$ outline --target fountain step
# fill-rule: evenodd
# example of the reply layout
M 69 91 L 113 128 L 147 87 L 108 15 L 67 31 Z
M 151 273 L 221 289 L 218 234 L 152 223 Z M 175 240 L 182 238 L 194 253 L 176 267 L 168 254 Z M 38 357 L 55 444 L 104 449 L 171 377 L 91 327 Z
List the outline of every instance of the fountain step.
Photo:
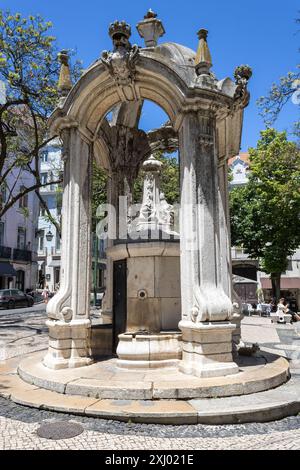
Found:
M 6 397 L 19 404 L 40 409 L 124 421 L 172 424 L 190 424 L 194 423 L 215 424 L 255 422 L 264 422 L 282 418 L 300 413 L 300 402 L 299 395 L 300 377 L 296 374 L 285 384 L 271 390 L 246 395 L 220 398 L 181 400 L 173 400 L 167 399 L 153 400 L 128 399 L 125 394 L 121 399 L 100 399 L 92 397 L 64 394 L 42 388 L 25 382 L 17 375 L 14 363 L 9 372 L 6 362 L 6 368 L 2 371 L 0 365 L 0 395 Z

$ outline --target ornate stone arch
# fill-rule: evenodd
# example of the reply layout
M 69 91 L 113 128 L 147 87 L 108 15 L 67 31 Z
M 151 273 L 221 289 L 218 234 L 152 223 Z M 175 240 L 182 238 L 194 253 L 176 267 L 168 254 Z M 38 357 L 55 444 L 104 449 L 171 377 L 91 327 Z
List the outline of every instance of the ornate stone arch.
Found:
M 60 290 L 47 306 L 49 330 L 53 339 L 44 363 L 51 368 L 74 367 L 88 364 L 91 360 L 89 352 L 90 253 L 90 201 L 91 161 L 94 153 L 99 154 L 99 161 L 110 170 L 115 170 L 109 156 L 109 141 L 105 135 L 109 130 L 104 122 L 105 115 L 116 106 L 127 116 L 132 112 L 131 137 L 139 152 L 133 159 L 140 164 L 150 150 L 143 144 L 144 133 L 136 128 L 140 104 L 146 99 L 155 102 L 168 114 L 173 129 L 178 133 L 181 170 L 181 204 L 185 206 L 181 213 L 181 268 L 182 320 L 179 325 L 183 333 L 183 341 L 201 343 L 211 329 L 220 333 L 229 343 L 234 328 L 230 322 L 233 312 L 230 272 L 230 248 L 228 226 L 226 172 L 226 160 L 239 150 L 243 110 L 250 99 L 246 87 L 252 71 L 246 66 L 239 67 L 235 74 L 236 83 L 229 79 L 218 81 L 210 69 L 212 65 L 207 43 L 207 30 L 199 30 L 199 46 L 197 55 L 191 50 L 173 42 L 142 48 L 129 44 L 130 26 L 123 22 L 115 22 L 109 27 L 114 46 L 113 52 L 104 51 L 102 55 L 82 76 L 71 90 L 66 54 L 62 54 L 62 67 L 60 80 L 61 102 L 49 120 L 51 132 L 60 134 L 63 140 L 64 180 L 62 244 L 62 272 Z M 199 374 L 205 369 L 205 361 L 197 363 L 197 354 L 184 349 L 182 367 L 185 372 Z M 226 361 L 217 368 L 217 375 L 237 371 L 230 354 L 225 354 Z M 205 322 L 210 322 L 214 325 L 206 330 Z M 112 133 L 111 137 L 118 141 L 119 136 Z

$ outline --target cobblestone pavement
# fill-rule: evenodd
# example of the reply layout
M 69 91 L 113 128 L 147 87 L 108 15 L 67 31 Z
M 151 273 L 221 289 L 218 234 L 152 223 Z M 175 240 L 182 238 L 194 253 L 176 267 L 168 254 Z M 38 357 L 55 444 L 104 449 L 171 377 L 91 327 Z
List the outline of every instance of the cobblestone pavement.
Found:
M 224 425 L 218 426 L 196 425 L 177 426 L 123 423 L 95 418 L 81 417 L 28 408 L 16 404 L 4 398 L 0 398 L 0 449 L 74 449 L 117 450 L 185 450 L 220 449 L 300 449 L 300 415 L 269 423 L 252 423 L 240 425 Z M 45 347 L 47 335 L 44 325 L 45 313 L 37 311 L 26 313 L 26 318 L 22 313 L 0 314 L 0 330 L 4 345 L 9 344 L 9 358 L 31 351 Z M 247 318 L 243 321 L 243 338 L 249 342 L 258 342 L 271 351 L 283 355 L 292 361 L 295 373 L 299 373 L 300 337 L 294 328 L 287 325 L 271 325 L 269 319 L 255 317 Z M 80 423 L 85 428 L 82 434 L 74 438 L 56 441 L 38 437 L 36 431 L 42 423 L 64 420 Z M 41 341 L 31 338 L 37 336 Z
M 47 342 L 48 334 L 48 330 L 45 324 L 46 317 L 45 304 L 40 304 L 30 308 L 10 310 L 0 310 L 0 361 L 3 361 L 13 357 L 20 356 L 32 352 L 44 349 Z
M 300 417 L 291 417 L 277 422 L 267 423 L 224 426 L 189 425 L 183 426 L 134 424 L 61 414 L 52 412 L 35 410 L 17 405 L 0 397 L 0 449 L 71 449 L 140 450 L 187 450 L 210 449 L 300 449 Z M 41 423 L 58 421 L 67 420 L 81 424 L 85 431 L 77 437 L 65 440 L 55 441 L 37 437 L 36 431 Z

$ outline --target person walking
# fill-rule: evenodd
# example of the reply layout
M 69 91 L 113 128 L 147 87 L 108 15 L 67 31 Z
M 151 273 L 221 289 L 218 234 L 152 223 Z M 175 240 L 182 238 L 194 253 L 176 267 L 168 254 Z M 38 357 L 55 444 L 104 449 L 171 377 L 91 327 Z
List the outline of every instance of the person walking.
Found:
M 48 286 L 46 285 L 42 293 L 42 296 L 44 300 L 44 303 L 47 304 L 49 300 L 49 294 L 50 294 Z

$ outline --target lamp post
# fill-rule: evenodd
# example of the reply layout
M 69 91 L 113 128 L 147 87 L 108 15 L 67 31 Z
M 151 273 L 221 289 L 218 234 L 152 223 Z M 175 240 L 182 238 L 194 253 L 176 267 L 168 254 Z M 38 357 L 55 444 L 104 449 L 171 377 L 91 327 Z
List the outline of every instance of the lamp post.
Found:
M 49 226 L 49 230 L 46 235 L 46 240 L 50 242 L 52 241 L 54 235 L 53 234 L 50 229 L 50 228 Z

